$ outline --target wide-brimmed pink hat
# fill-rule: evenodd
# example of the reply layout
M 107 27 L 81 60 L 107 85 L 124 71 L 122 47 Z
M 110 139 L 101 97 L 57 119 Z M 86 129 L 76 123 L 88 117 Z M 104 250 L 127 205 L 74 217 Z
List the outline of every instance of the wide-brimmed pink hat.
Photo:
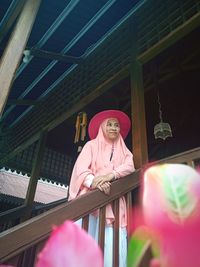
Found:
M 131 122 L 128 116 L 128 115 L 121 111 L 117 110 L 105 110 L 103 111 L 98 113 L 91 119 L 88 127 L 88 131 L 90 139 L 94 139 L 97 136 L 99 128 L 102 122 L 106 119 L 111 118 L 115 118 L 119 121 L 120 127 L 120 132 L 123 138 L 124 139 L 125 139 L 129 132 L 131 124 Z

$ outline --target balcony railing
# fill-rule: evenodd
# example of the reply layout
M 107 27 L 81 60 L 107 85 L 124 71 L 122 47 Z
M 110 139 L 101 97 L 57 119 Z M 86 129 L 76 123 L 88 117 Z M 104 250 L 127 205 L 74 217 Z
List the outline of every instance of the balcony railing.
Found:
M 83 226 L 87 231 L 88 225 L 88 218 L 89 214 L 97 209 L 101 210 L 100 211 L 99 236 L 99 244 L 103 250 L 104 248 L 105 210 L 106 205 L 113 204 L 115 217 L 113 241 L 114 241 L 113 258 L 114 260 L 113 265 L 114 267 L 118 266 L 119 244 L 119 231 L 118 227 L 119 223 L 119 198 L 125 196 L 127 203 L 128 218 L 131 218 L 131 208 L 137 201 L 137 195 L 140 179 L 142 174 L 142 170 L 136 170 L 133 174 L 113 182 L 111 188 L 111 194 L 108 196 L 97 190 L 92 191 L 85 195 L 81 196 L 74 200 L 60 205 L 42 214 L 3 232 L 0 235 L 0 263 L 12 264 L 18 267 L 33 267 L 38 253 L 41 250 L 51 231 L 52 225 L 59 225 L 68 219 L 73 220 L 78 220 L 79 218 L 83 218 Z M 197 148 L 159 161 L 159 163 L 169 162 L 172 163 L 183 163 L 194 167 L 198 166 L 200 158 L 200 148 Z M 147 249 L 138 267 L 148 266 L 147 263 L 151 256 L 148 249 Z

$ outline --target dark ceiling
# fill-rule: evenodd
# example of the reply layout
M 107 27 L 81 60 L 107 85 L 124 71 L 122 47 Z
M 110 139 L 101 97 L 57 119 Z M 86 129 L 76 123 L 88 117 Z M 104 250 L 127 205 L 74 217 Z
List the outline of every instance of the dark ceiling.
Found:
M 7 104 L 0 122 L 0 126 L 4 128 L 10 128 L 16 124 L 30 112 L 39 101 L 52 92 L 73 69 L 77 67 L 78 61 L 87 58 L 103 41 L 109 35 L 131 15 L 145 4 L 148 0 L 61 0 L 57 1 L 51 0 L 43 0 L 39 9 L 26 49 L 39 52 L 41 50 L 68 56 L 75 57 L 71 63 L 65 59 L 59 60 L 44 58 L 36 54 L 23 59 L 16 73 Z M 198 121 L 198 116 L 200 112 L 197 95 L 199 90 L 200 78 L 199 72 L 200 52 L 200 30 L 198 28 L 152 60 L 144 65 L 143 70 L 145 94 L 145 102 L 148 138 L 149 154 L 151 159 L 180 152 L 200 145 L 200 127 Z M 130 115 L 131 111 L 130 98 L 130 82 L 128 78 L 123 80 L 88 105 L 85 109 L 88 115 L 88 119 L 98 111 L 109 108 L 115 108 L 122 109 Z M 48 133 L 47 146 L 61 152 L 70 154 L 74 148 L 73 143 L 75 128 L 76 114 Z M 173 132 L 173 138 L 168 138 L 165 142 L 154 139 L 153 132 L 154 125 L 159 122 L 157 98 L 157 90 L 159 90 L 162 105 L 164 121 L 170 122 Z M 16 7 L 23 0 L 1 0 L 0 21 L 0 34 L 4 29 L 6 24 Z M 2 54 L 8 41 L 14 26 L 5 34 L 0 46 Z M 131 148 L 131 142 L 129 137 L 128 144 Z M 31 104 L 27 101 L 36 101 Z
M 37 17 L 27 44 L 27 50 L 35 51 L 42 50 L 74 57 L 78 60 L 85 59 L 106 37 L 110 33 L 147 1 L 143 0 L 100 0 L 96 1 L 92 0 L 61 0 L 57 1 L 51 0 L 42 0 Z M 6 107 L 0 122 L 4 127 L 11 127 L 21 120 L 35 105 L 30 105 L 28 101 L 36 101 L 34 104 L 41 100 L 48 94 L 53 91 L 58 84 L 77 66 L 77 63 L 68 62 L 51 59 L 42 58 L 34 54 L 23 58 L 17 71 L 15 77 Z M 5 33 L 4 28 L 17 7 L 23 0 L 1 0 L 0 21 L 0 32 Z M 1 54 L 5 48 L 11 32 L 14 26 L 5 35 L 1 45 Z M 21 99 L 21 104 L 18 103 Z

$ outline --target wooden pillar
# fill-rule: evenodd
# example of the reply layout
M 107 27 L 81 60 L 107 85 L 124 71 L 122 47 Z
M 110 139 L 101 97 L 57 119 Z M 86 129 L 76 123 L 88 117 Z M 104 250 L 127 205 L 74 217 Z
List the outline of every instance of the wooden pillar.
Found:
M 143 79 L 142 66 L 137 59 L 138 52 L 137 27 L 136 21 L 133 21 L 132 26 L 133 27 L 132 34 L 133 38 L 132 43 L 132 60 L 130 69 L 131 91 L 131 109 L 132 117 L 131 115 L 132 121 L 132 140 L 133 148 L 132 148 L 134 159 L 135 167 L 136 169 L 140 168 L 148 161 L 147 138 L 146 128 L 145 109 L 144 96 Z
M 45 131 L 41 133 L 40 138 L 38 142 L 36 153 L 33 164 L 30 181 L 29 180 L 29 185 L 27 191 L 25 202 L 25 206 L 28 206 L 29 208 L 29 209 L 23 220 L 28 219 L 28 218 L 30 215 L 32 207 L 32 205 L 34 201 L 35 194 L 38 180 L 39 177 L 42 164 L 43 154 L 44 156 L 45 145 L 47 133 L 47 131 Z
M 19 64 L 28 39 L 39 7 L 41 0 L 27 0 L 22 11 L 15 28 L 11 36 L 0 62 L 0 89 L 1 87 L 0 94 L 0 116 L 2 115 L 9 93 L 13 80 L 16 71 Z
M 140 63 L 136 60 L 135 59 L 133 65 L 132 63 L 131 74 L 131 100 L 132 106 L 131 104 L 132 118 L 132 125 L 133 125 L 132 129 L 133 151 L 135 167 L 137 169 L 143 166 L 148 160 L 147 143 L 146 124 L 145 113 L 144 92 L 142 80 L 142 67 Z

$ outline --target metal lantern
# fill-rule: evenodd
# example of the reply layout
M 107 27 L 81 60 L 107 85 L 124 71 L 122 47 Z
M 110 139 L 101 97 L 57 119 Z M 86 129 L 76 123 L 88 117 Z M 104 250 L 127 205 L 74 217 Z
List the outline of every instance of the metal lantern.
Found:
M 160 102 L 159 94 L 157 94 L 158 98 L 159 112 L 159 114 L 160 122 L 154 126 L 154 133 L 155 139 L 156 139 L 160 138 L 164 140 L 168 137 L 172 137 L 172 133 L 171 126 L 170 127 L 169 123 L 164 123 L 162 117 L 161 103 Z

